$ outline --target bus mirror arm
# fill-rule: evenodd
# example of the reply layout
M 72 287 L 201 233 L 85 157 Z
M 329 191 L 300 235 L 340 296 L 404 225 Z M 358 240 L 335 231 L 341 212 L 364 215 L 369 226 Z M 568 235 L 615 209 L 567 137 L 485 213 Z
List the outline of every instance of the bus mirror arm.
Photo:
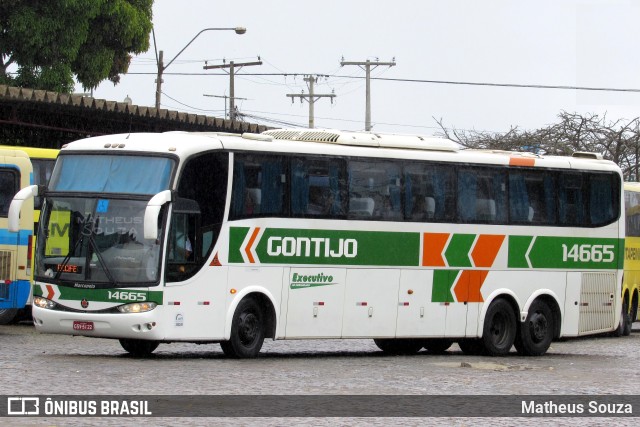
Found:
M 172 201 L 172 192 L 169 190 L 165 190 L 153 196 L 148 203 L 144 215 L 144 239 L 156 240 L 158 237 L 158 216 L 163 205 Z
M 31 185 L 22 189 L 16 194 L 11 202 L 9 209 L 9 222 L 8 227 L 10 232 L 18 232 L 20 229 L 20 214 L 23 203 L 27 200 L 39 195 L 39 186 L 35 185 Z

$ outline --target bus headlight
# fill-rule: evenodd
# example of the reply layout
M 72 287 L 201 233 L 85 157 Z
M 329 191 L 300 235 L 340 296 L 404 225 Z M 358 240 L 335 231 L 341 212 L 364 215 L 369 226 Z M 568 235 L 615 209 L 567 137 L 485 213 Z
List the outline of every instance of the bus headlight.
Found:
M 50 300 L 40 296 L 34 296 L 32 304 L 40 308 L 47 309 L 53 309 L 58 305 L 54 302 Z
M 144 302 L 140 303 L 132 303 L 119 306 L 116 308 L 122 313 L 136 313 L 147 312 L 153 310 L 158 305 L 154 302 Z

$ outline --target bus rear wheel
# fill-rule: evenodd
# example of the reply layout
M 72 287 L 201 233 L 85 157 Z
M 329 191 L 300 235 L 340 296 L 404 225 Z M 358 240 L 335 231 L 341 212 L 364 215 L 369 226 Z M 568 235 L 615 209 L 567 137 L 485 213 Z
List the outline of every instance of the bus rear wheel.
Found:
M 482 340 L 487 354 L 493 356 L 504 356 L 508 354 L 515 341 L 517 329 L 517 323 L 514 311 L 508 301 L 504 299 L 496 299 L 489 307 L 485 316 L 484 326 Z
M 264 317 L 263 312 L 255 299 L 249 297 L 242 300 L 238 305 L 233 316 L 230 339 L 220 343 L 222 350 L 226 356 L 234 358 L 253 358 L 259 353 L 264 341 Z
M 623 301 L 622 305 L 620 321 L 618 327 L 612 334 L 617 337 L 624 336 L 629 336 L 631 332 L 633 322 L 628 308 L 628 303 L 625 301 Z
M 515 342 L 515 346 L 518 353 L 525 356 L 539 356 L 544 354 L 549 348 L 554 336 L 555 326 L 552 310 L 547 303 L 541 300 L 535 300 L 530 307 L 526 319 L 520 326 L 520 332 Z
M 119 341 L 124 350 L 134 356 L 139 357 L 143 357 L 148 356 L 158 347 L 159 343 L 155 341 L 144 340 L 134 339 L 120 339 Z
M 423 342 L 416 339 L 374 339 L 374 342 L 379 349 L 386 353 L 397 355 L 409 355 L 418 353 L 423 346 Z

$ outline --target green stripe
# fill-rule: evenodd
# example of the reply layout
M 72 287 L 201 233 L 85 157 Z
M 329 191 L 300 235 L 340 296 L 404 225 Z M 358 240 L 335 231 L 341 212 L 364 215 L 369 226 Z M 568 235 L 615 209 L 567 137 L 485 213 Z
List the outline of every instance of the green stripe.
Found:
M 230 227 L 229 244 L 229 263 L 242 263 L 244 262 L 240 251 L 242 243 L 246 237 L 249 231 L 249 227 Z
M 530 244 L 533 239 L 533 236 L 509 236 L 508 240 L 509 244 L 508 261 L 508 266 L 511 268 L 528 268 L 528 264 L 525 256 Z
M 151 291 L 128 288 L 96 289 L 75 288 L 62 286 L 56 286 L 60 294 L 58 298 L 59 301 L 65 300 L 70 301 L 80 301 L 84 299 L 88 301 L 101 302 L 123 303 L 142 302 L 154 302 L 161 306 L 163 302 L 163 291 Z M 40 286 L 34 286 L 33 294 L 37 296 L 45 296 Z
M 624 261 L 623 256 L 624 239 L 602 238 L 585 238 L 541 236 L 535 238 L 533 245 L 529 254 L 529 260 L 532 268 L 579 269 L 621 269 Z M 529 246 L 526 240 L 531 241 L 531 236 L 509 236 L 509 247 L 508 268 L 528 268 L 526 260 L 526 252 Z
M 453 284 L 458 275 L 460 270 L 435 270 L 434 272 L 432 294 L 432 302 L 455 302 L 452 292 L 451 292 Z
M 470 234 L 454 234 L 452 237 L 450 242 L 445 251 L 445 257 L 450 267 L 472 267 L 471 261 L 469 257 L 469 254 L 474 241 L 475 241 L 476 235 Z
M 261 263 L 268 264 L 286 264 L 343 265 L 402 266 L 419 266 L 420 238 L 420 233 L 396 232 L 373 232 L 369 231 L 286 229 L 267 228 L 256 246 L 256 253 Z M 229 253 L 238 250 L 232 246 Z M 279 251 L 278 256 L 273 253 Z

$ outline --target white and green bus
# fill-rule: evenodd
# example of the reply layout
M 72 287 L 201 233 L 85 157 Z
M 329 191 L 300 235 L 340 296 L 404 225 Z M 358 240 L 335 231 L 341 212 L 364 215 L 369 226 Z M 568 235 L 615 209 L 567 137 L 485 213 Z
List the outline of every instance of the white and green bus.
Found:
M 31 194 L 44 197 L 36 254 L 33 318 L 39 332 L 119 339 L 123 349 L 138 356 L 153 352 L 161 342 L 219 343 L 227 356 L 244 358 L 257 356 L 265 339 L 370 338 L 386 353 L 444 352 L 456 341 L 466 354 L 506 355 L 514 347 L 522 355 L 543 355 L 553 339 L 613 331 L 619 322 L 625 228 L 621 172 L 615 164 L 584 152 L 575 157 L 551 157 L 520 153 L 459 150 L 453 142 L 444 139 L 324 130 L 272 130 L 259 134 L 234 135 L 178 132 L 103 136 L 70 143 L 61 150 L 48 187 L 29 187 L 15 198 L 13 213 Z

